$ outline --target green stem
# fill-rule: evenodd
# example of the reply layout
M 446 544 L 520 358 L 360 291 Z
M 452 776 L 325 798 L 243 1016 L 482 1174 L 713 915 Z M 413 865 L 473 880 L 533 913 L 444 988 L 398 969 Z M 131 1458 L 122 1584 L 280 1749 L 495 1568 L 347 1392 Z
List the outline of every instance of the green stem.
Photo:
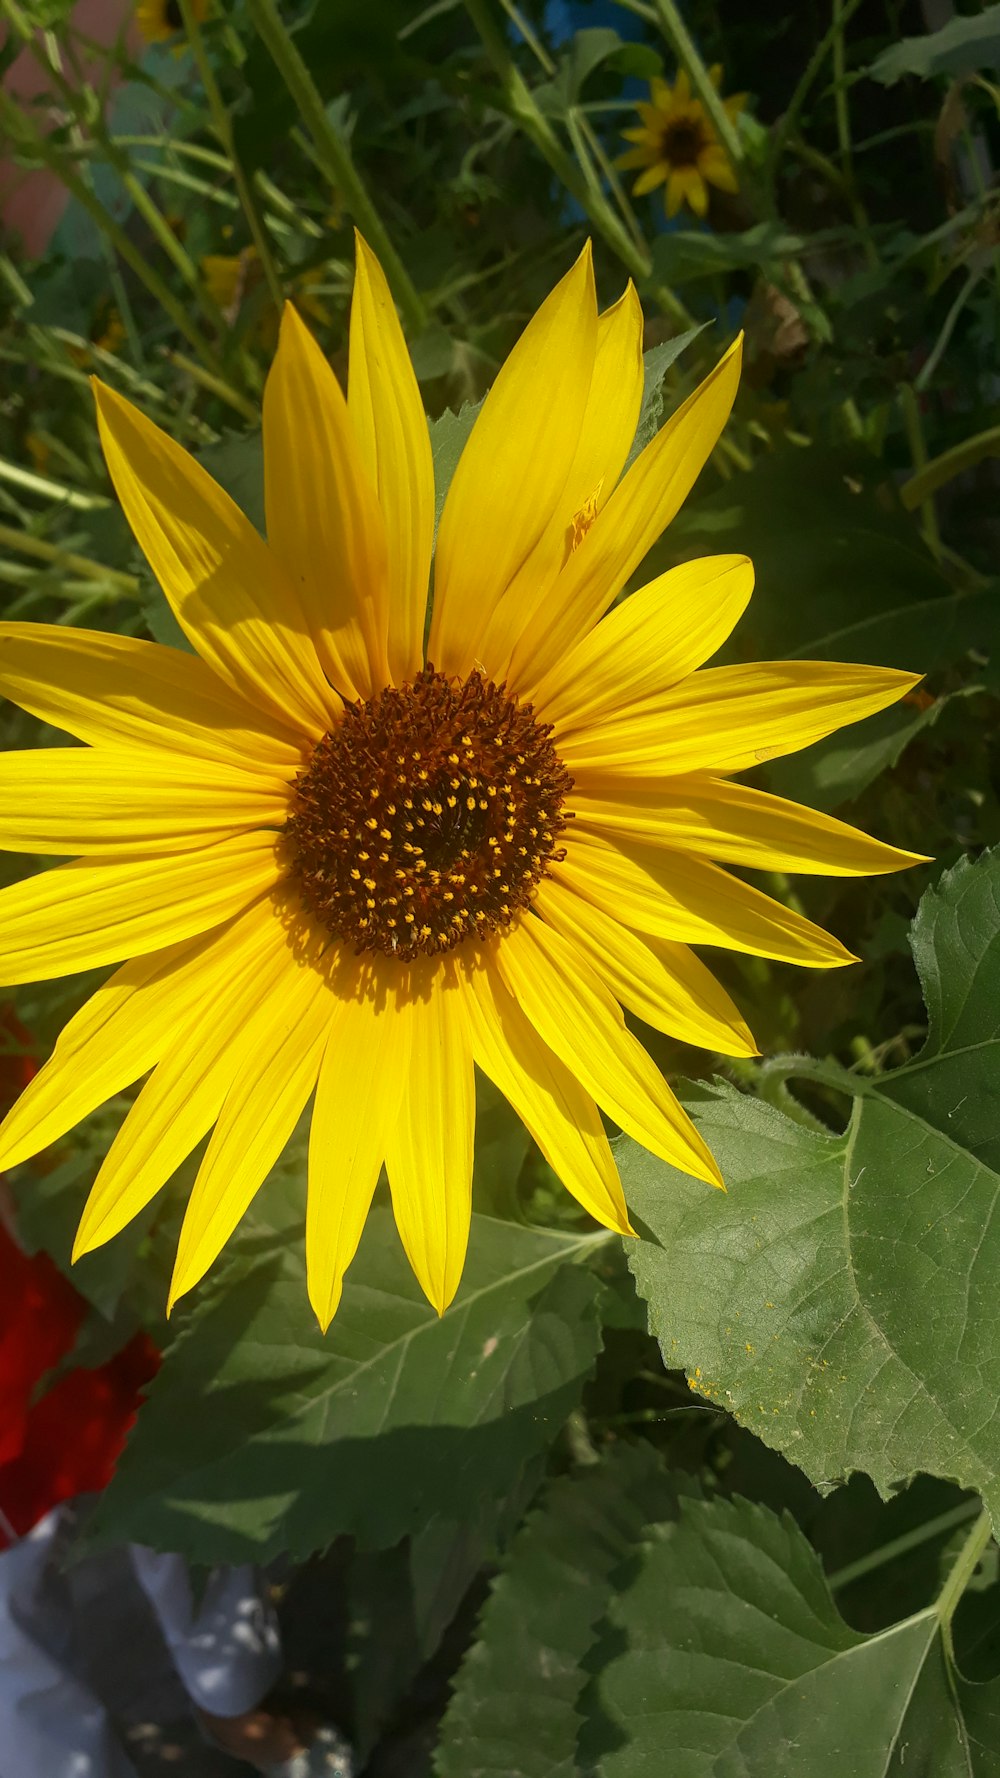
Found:
M 986 457 L 1000 457 L 1000 426 L 995 426 L 975 435 L 925 463 L 899 490 L 902 504 L 909 510 L 914 510 L 927 497 L 949 481 L 975 466 Z
M 545 159 L 566 188 L 588 214 L 595 228 L 635 278 L 645 280 L 651 270 L 651 260 L 647 251 L 636 246 L 601 192 L 591 187 L 562 145 L 548 120 L 539 109 L 511 54 L 507 42 L 492 17 L 487 0 L 464 0 L 465 6 L 501 85 L 508 112 Z
M 919 410 L 919 401 L 914 387 L 907 383 L 901 383 L 899 387 L 899 399 L 916 479 L 927 469 L 928 459 Z M 936 557 L 940 556 L 941 542 L 932 494 L 928 490 L 919 501 L 923 534 L 928 546 Z
M 273 0 L 247 0 L 251 19 L 299 110 L 300 117 L 312 137 L 320 164 L 334 188 L 341 194 L 356 223 L 379 258 L 412 330 L 419 333 L 427 324 L 427 309 L 401 260 L 353 162 L 348 145 L 328 115 L 306 64 L 281 20 Z
M 957 1606 L 975 1572 L 992 1536 L 992 1523 L 989 1511 L 982 1509 L 935 1603 L 942 1639 L 949 1660 L 953 1660 L 952 1621 Z
M 814 50 L 782 116 L 774 127 L 767 162 L 767 176 L 769 185 L 773 186 L 774 177 L 789 138 L 796 125 L 807 96 L 838 35 L 842 36 L 847 24 L 863 0 L 843 0 L 839 12 Z
M 271 250 L 271 246 L 251 187 L 244 174 L 236 149 L 231 120 L 205 49 L 198 21 L 191 0 L 180 0 L 180 9 L 186 33 L 200 74 L 212 117 L 215 133 L 229 160 L 240 201 L 244 209 L 272 302 L 280 312 L 283 301 L 283 291 Z
M 674 0 L 653 0 L 653 7 L 664 34 L 672 46 L 680 63 L 686 70 L 697 95 L 709 116 L 728 158 L 737 170 L 743 158 L 743 150 L 738 133 L 712 81 L 694 42 L 689 34 Z
M 48 541 L 0 524 L 0 544 L 32 558 L 63 568 L 85 579 L 107 583 L 135 596 L 139 590 L 139 581 L 135 576 L 107 568 L 91 559 L 63 549 Z
M 838 145 L 846 179 L 850 179 L 852 152 L 846 85 L 845 35 L 843 14 L 844 0 L 833 0 L 832 28 L 834 32 L 833 41 L 834 97 Z
M 71 508 L 84 511 L 104 509 L 112 504 L 106 496 L 92 495 L 69 488 L 55 481 L 0 458 L 0 479 Z
M 880 1548 L 834 1572 L 828 1579 L 830 1590 L 836 1592 L 939 1536 L 942 1536 L 980 1514 L 980 1503 L 971 1500 L 884 1544 Z

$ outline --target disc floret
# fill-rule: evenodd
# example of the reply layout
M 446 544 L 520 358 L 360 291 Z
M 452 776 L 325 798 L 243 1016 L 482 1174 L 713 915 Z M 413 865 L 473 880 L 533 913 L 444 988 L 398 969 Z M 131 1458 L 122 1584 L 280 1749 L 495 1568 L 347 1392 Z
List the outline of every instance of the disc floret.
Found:
M 526 907 L 550 864 L 562 857 L 558 838 L 569 816 L 564 803 L 573 785 L 552 744 L 551 726 L 538 723 L 529 704 L 521 704 L 477 670 L 464 679 L 450 678 L 428 667 L 411 682 L 346 705 L 341 720 L 319 742 L 295 785 L 295 807 L 286 827 L 294 874 L 305 902 L 331 933 L 356 949 L 403 957 L 446 952 L 467 938 L 484 939 L 509 928 L 517 913 Z

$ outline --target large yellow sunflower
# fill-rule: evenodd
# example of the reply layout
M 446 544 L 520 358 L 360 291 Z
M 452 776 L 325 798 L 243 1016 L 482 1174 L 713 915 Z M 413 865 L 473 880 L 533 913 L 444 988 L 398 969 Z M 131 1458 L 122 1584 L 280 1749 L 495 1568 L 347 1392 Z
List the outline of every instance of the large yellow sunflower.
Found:
M 642 169 L 632 188 L 635 196 L 643 196 L 663 184 L 667 217 L 675 216 L 685 202 L 698 217 L 707 215 L 710 185 L 730 194 L 738 190 L 738 181 L 712 122 L 702 102 L 692 94 L 689 76 L 682 68 L 673 87 L 658 77 L 651 82 L 649 101 L 637 104 L 641 125 L 623 132 L 624 138 L 636 145 L 617 160 L 620 167 Z M 746 94 L 736 94 L 722 101 L 725 111 L 734 123 L 746 103 Z M 713 85 L 720 86 L 721 64 L 709 69 Z
M 739 1010 L 688 947 L 700 943 L 826 968 L 852 960 L 835 938 L 721 868 L 722 864 L 849 874 L 893 870 L 911 857 L 824 816 L 732 781 L 735 771 L 804 745 L 899 698 L 915 676 L 878 667 L 804 662 L 699 669 L 726 638 L 752 593 L 751 563 L 732 554 L 676 567 L 604 614 L 689 491 L 725 423 L 739 378 L 738 342 L 622 476 L 640 409 L 642 313 L 633 289 L 599 316 L 588 250 L 545 301 L 499 374 L 468 440 L 440 517 L 429 644 L 423 645 L 434 526 L 433 459 L 418 389 L 382 269 L 361 242 L 351 323 L 349 398 L 291 307 L 263 399 L 267 542 L 202 467 L 122 397 L 96 383 L 100 429 L 109 469 L 129 522 L 195 653 L 121 636 L 29 623 L 0 624 L 0 690 L 88 745 L 0 755 L 0 844 L 27 852 L 82 855 L 0 893 L 0 983 L 14 984 L 125 961 L 73 1019 L 0 1131 L 0 1168 L 29 1158 L 99 1104 L 148 1075 L 105 1159 L 82 1215 L 78 1254 L 120 1231 L 212 1129 L 182 1227 L 170 1301 L 192 1288 L 221 1251 L 313 1094 L 306 1238 L 310 1300 L 323 1326 L 330 1322 L 384 1162 L 402 1244 L 431 1303 L 443 1311 L 461 1278 L 470 1220 L 476 1063 L 508 1098 L 569 1190 L 605 1226 L 628 1232 L 628 1215 L 598 1106 L 655 1155 L 718 1185 L 713 1157 L 624 1020 L 619 1003 L 668 1034 L 736 1056 L 756 1053 Z

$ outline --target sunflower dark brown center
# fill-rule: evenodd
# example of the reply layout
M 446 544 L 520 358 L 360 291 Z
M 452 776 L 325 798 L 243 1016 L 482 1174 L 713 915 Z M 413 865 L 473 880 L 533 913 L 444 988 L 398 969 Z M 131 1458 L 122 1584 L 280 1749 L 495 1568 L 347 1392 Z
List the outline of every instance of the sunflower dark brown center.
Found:
M 662 150 L 664 160 L 676 167 L 696 167 L 702 153 L 707 145 L 705 133 L 698 118 L 682 117 L 668 123 L 663 129 Z
M 317 743 L 312 758 L 296 782 L 297 804 L 285 830 L 292 848 L 292 868 L 305 902 L 330 931 L 356 949 L 403 957 L 448 951 L 464 939 L 503 931 L 529 902 L 549 863 L 562 856 L 557 841 L 568 816 L 563 804 L 573 785 L 550 740 L 550 726 L 537 723 L 530 705 L 521 704 L 478 672 L 461 682 L 427 668 L 411 683 L 346 706 L 340 723 Z

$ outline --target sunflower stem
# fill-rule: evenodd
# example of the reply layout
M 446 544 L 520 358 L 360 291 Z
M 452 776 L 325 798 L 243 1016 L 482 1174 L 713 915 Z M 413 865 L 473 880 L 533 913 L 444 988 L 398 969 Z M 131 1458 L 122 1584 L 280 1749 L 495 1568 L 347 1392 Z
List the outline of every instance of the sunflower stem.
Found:
M 501 85 L 508 112 L 590 218 L 596 231 L 604 239 L 634 278 L 645 281 L 651 271 L 651 259 L 644 243 L 641 249 L 632 240 L 595 181 L 591 185 L 571 155 L 566 151 L 548 120 L 539 109 L 511 54 L 505 38 L 492 17 L 487 0 L 464 0 L 465 7 Z
M 0 458 L 0 479 L 30 492 L 77 510 L 88 511 L 104 509 L 112 503 L 105 495 L 90 494 L 67 487 L 63 484 Z
M 713 83 L 703 60 L 682 19 L 674 0 L 653 0 L 653 7 L 664 35 L 670 43 L 679 61 L 686 71 L 694 89 L 709 117 L 731 164 L 738 170 L 743 158 L 743 150 L 738 133 Z
M 228 159 L 240 201 L 247 219 L 272 302 L 280 312 L 284 293 L 271 250 L 271 245 L 251 187 L 245 176 L 237 153 L 230 115 L 221 93 L 205 48 L 199 24 L 191 0 L 179 0 L 185 31 L 199 71 L 211 114 L 214 131 Z
M 313 139 L 318 161 L 334 189 L 341 194 L 356 223 L 381 261 L 411 330 L 419 332 L 428 324 L 426 305 L 411 280 L 391 240 L 385 226 L 355 166 L 347 143 L 332 121 L 302 57 L 279 16 L 273 0 L 247 0 L 251 20 L 298 107 L 301 119 Z
M 942 1640 L 949 1661 L 953 1661 L 952 1619 L 959 1603 L 975 1572 L 992 1536 L 992 1525 L 990 1513 L 984 1509 L 975 1523 L 935 1603 L 935 1611 L 939 1622 Z

